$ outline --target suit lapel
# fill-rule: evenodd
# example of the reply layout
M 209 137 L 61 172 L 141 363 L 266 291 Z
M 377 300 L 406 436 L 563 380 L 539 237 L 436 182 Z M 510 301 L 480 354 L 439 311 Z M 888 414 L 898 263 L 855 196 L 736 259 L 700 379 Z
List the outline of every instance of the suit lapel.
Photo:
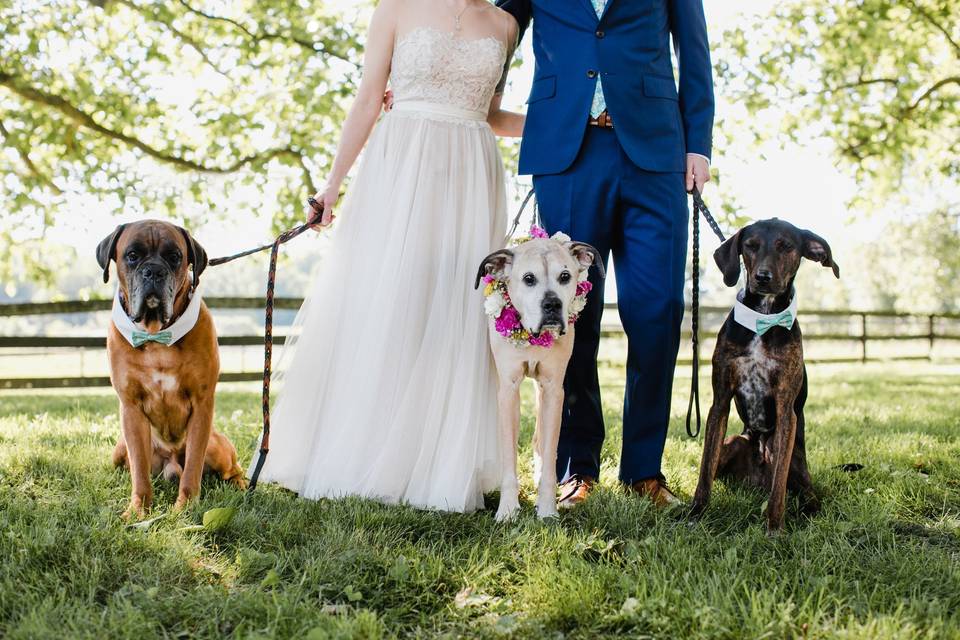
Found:
M 589 14 L 594 20 L 598 21 L 597 15 L 591 0 L 580 0 L 580 2 L 587 10 Z M 608 5 L 610 1 L 608 0 Z

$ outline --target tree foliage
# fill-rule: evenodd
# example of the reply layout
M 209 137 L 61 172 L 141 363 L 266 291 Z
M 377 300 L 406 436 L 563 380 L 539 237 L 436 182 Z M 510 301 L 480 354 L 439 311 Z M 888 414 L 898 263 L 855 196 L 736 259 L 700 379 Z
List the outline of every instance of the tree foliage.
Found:
M 56 213 L 69 211 L 71 200 L 81 194 L 98 194 L 108 208 L 176 217 L 196 225 L 209 215 L 233 215 L 245 209 L 277 213 L 275 227 L 287 226 L 328 165 L 343 112 L 343 98 L 353 93 L 362 47 L 360 26 L 332 12 L 323 0 L 288 0 L 275 2 L 208 0 L 0 0 L 0 196 L 3 200 L 1 242 L 23 247 L 26 241 L 40 237 Z M 49 258 L 23 250 L 19 265 L 40 274 Z
M 788 0 L 770 15 L 757 17 L 753 23 L 725 33 L 723 49 L 718 54 L 722 91 L 757 115 L 773 105 L 789 107 L 781 131 L 794 140 L 803 141 L 812 136 L 825 136 L 833 140 L 843 165 L 854 167 L 857 177 L 870 187 L 895 187 L 914 171 L 927 178 L 937 174 L 960 177 L 960 4 L 955 0 Z
M 872 299 L 868 301 L 871 308 L 890 309 L 902 311 L 960 312 L 960 214 L 946 209 L 939 209 L 930 213 L 908 217 L 888 223 L 882 230 L 879 240 L 866 245 L 856 253 L 858 263 L 854 268 L 865 276 Z

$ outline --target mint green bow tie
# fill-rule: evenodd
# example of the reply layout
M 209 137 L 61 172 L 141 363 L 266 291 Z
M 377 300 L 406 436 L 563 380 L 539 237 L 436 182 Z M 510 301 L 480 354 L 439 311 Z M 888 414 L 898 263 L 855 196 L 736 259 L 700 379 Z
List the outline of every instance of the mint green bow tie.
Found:
M 162 331 L 155 333 L 149 333 L 137 330 L 132 331 L 132 346 L 135 348 L 139 347 L 147 342 L 155 342 L 166 345 L 170 345 L 172 342 L 172 333 L 169 331 Z
M 793 313 L 788 309 L 779 313 L 764 317 L 758 317 L 756 321 L 756 333 L 761 336 L 770 329 L 775 326 L 781 326 L 787 329 L 793 328 L 794 320 Z

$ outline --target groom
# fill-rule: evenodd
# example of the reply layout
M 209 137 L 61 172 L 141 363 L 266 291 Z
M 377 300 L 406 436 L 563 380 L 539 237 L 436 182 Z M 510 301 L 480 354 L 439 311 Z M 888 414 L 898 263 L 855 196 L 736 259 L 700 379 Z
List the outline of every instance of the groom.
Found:
M 686 192 L 708 180 L 714 108 L 711 65 L 702 0 L 498 0 L 497 5 L 514 16 L 522 34 L 532 21 L 536 67 L 529 99 L 520 157 L 520 174 L 532 174 L 543 223 L 550 234 L 560 231 L 598 248 L 605 261 L 613 253 L 620 316 L 628 338 L 627 375 L 624 403 L 620 480 L 626 487 L 662 506 L 677 502 L 660 471 L 670 412 L 670 398 L 683 312 L 688 213 Z M 604 427 L 596 363 L 603 306 L 603 282 L 591 271 L 594 292 L 576 326 L 576 342 L 565 380 L 565 403 L 558 455 L 558 475 L 562 480 L 560 507 L 571 507 L 585 500 L 599 476 Z M 670 47 L 671 35 L 679 63 L 679 92 L 674 79 Z

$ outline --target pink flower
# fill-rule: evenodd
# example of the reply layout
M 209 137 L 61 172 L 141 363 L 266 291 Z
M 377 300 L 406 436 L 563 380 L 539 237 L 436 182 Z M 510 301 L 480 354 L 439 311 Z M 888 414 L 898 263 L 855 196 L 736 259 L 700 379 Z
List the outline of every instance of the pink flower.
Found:
M 552 332 L 549 331 L 542 333 L 539 336 L 535 336 L 531 335 L 529 339 L 529 343 L 535 346 L 539 346 L 547 348 L 551 347 L 554 341 L 554 336 Z
M 488 274 L 484 276 L 482 280 L 484 284 L 489 284 L 495 280 L 495 278 L 492 274 Z
M 593 286 L 591 282 L 584 280 L 586 281 L 579 282 L 577 285 L 576 295 L 586 295 L 591 291 Z
M 519 314 L 515 308 L 511 306 L 505 306 L 500 315 L 495 321 L 495 328 L 500 335 L 508 336 L 511 332 L 520 327 L 520 319 Z
M 542 228 L 535 225 L 530 228 L 530 238 L 550 238 L 546 231 Z

